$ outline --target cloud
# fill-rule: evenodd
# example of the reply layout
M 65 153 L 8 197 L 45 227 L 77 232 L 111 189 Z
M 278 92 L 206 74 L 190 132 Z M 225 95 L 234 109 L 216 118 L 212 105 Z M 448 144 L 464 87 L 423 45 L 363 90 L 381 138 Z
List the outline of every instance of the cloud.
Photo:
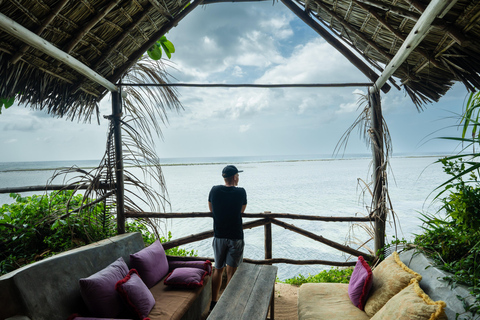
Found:
M 365 96 L 366 94 L 367 93 L 361 90 L 357 89 L 353 91 L 351 95 L 350 95 L 352 99 L 355 99 L 355 101 L 340 104 L 339 107 L 336 112 L 337 114 L 350 113 L 358 113 L 358 110 L 363 110 L 363 107 L 367 106 L 366 105 Z
M 15 143 L 19 140 L 15 138 L 11 138 L 13 139 L 8 139 L 3 142 L 6 144 L 10 144 Z
M 239 132 L 241 133 L 245 132 L 249 130 L 251 126 L 250 124 L 246 125 L 241 125 L 239 128 Z

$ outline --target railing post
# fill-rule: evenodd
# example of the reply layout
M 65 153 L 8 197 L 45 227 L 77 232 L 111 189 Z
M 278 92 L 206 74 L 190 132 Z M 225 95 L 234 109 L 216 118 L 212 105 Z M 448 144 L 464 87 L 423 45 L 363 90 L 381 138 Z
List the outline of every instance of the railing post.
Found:
M 122 140 L 121 128 L 122 106 L 121 88 L 116 92 L 112 92 L 112 115 L 114 127 L 115 158 L 116 193 L 117 234 L 121 234 L 125 233 L 125 216 L 124 193 L 124 167 L 123 163 Z
M 265 250 L 265 259 L 272 259 L 272 226 L 270 222 L 269 222 L 264 225 L 264 238 L 265 244 L 264 242 Z M 263 213 L 272 213 L 267 211 Z
M 386 209 L 385 200 L 385 173 L 384 144 L 383 119 L 380 98 L 380 94 L 376 91 L 371 90 L 369 93 L 369 100 L 371 111 L 372 127 L 370 130 L 370 135 L 372 143 L 373 163 L 373 181 L 374 185 L 373 194 L 373 205 L 374 229 L 374 249 L 377 256 L 381 254 L 380 250 L 384 248 L 385 244 Z

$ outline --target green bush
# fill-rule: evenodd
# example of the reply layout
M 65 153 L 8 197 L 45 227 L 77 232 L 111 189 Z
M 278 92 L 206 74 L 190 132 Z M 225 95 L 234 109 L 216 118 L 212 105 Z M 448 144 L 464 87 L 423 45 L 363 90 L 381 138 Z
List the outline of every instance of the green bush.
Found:
M 464 304 L 465 310 L 471 312 L 474 316 L 480 314 L 480 290 L 479 285 L 480 271 L 480 190 L 476 176 L 471 170 L 469 184 L 463 182 L 465 167 L 465 162 L 460 158 L 454 161 L 447 159 L 441 160 L 445 172 L 453 177 L 444 189 L 451 192 L 440 201 L 444 204 L 440 209 L 442 216 L 423 214 L 421 219 L 423 223 L 422 227 L 423 233 L 415 236 L 414 243 L 430 257 L 434 260 L 437 267 L 450 273 L 451 275 L 443 278 L 453 286 L 460 284 L 466 285 L 469 289 L 471 295 L 475 297 L 476 302 L 469 305 L 463 298 L 458 297 Z
M 348 284 L 354 268 L 349 268 L 341 269 L 332 267 L 330 270 L 322 270 L 319 274 L 315 275 L 310 275 L 310 274 L 306 277 L 300 274 L 294 278 L 286 279 L 283 283 L 299 286 L 304 283 L 346 283 Z
M 76 194 L 72 191 L 61 191 L 42 196 L 35 195 L 24 197 L 14 193 L 10 195 L 16 201 L 9 205 L 5 204 L 0 207 L 0 274 L 8 273 L 26 264 L 37 261 L 54 254 L 97 241 L 116 235 L 116 218 L 103 203 L 99 203 L 75 213 L 70 212 L 86 204 L 83 195 Z M 154 235 L 141 220 L 126 221 L 126 232 L 141 232 L 146 245 L 153 243 L 156 239 Z M 196 255 L 196 252 L 177 248 L 172 248 L 165 252 L 170 255 Z M 165 242 L 170 240 L 172 236 L 169 231 L 168 238 L 161 237 L 160 241 Z

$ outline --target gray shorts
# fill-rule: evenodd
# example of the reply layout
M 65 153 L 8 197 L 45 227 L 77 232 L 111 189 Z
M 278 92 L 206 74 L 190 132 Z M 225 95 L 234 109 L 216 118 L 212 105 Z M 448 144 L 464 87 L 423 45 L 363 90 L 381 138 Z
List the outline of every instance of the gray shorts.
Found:
M 215 263 L 215 268 L 218 269 L 224 268 L 226 264 L 227 265 L 235 268 L 239 266 L 243 259 L 243 252 L 245 243 L 243 239 L 235 239 L 215 238 L 214 236 L 212 245 L 213 247 Z

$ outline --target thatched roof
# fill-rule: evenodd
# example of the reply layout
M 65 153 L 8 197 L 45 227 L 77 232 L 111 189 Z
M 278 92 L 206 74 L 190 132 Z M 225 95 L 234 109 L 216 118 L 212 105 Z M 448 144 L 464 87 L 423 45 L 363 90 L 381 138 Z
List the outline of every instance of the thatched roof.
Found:
M 67 53 L 112 83 L 117 83 L 139 59 L 151 45 L 198 5 L 222 1 L 218 0 L 155 0 L 0 0 L 0 21 L 10 19 L 41 37 L 62 51 Z M 307 0 L 303 1 L 281 0 L 319 33 L 332 38 L 326 40 L 332 43 L 337 40 L 338 49 L 348 56 L 355 56 L 354 52 L 361 55 L 371 63 L 362 66 L 364 73 L 373 80 L 396 53 L 430 1 L 424 0 Z M 479 36 L 480 0 L 469 1 L 459 0 L 450 2 L 443 15 L 438 16 L 426 37 L 394 74 L 418 106 L 425 102 L 438 100 L 451 86 L 454 81 L 461 81 L 471 90 L 480 87 L 480 44 L 476 40 Z M 13 35 L 0 27 L 0 97 L 10 97 L 20 92 L 18 100 L 34 108 L 47 109 L 51 114 L 87 120 L 97 109 L 98 103 L 108 90 L 60 61 L 26 44 L 25 39 Z M 338 41 L 338 37 L 343 39 L 347 46 Z M 372 64 L 377 70 L 370 70 Z

